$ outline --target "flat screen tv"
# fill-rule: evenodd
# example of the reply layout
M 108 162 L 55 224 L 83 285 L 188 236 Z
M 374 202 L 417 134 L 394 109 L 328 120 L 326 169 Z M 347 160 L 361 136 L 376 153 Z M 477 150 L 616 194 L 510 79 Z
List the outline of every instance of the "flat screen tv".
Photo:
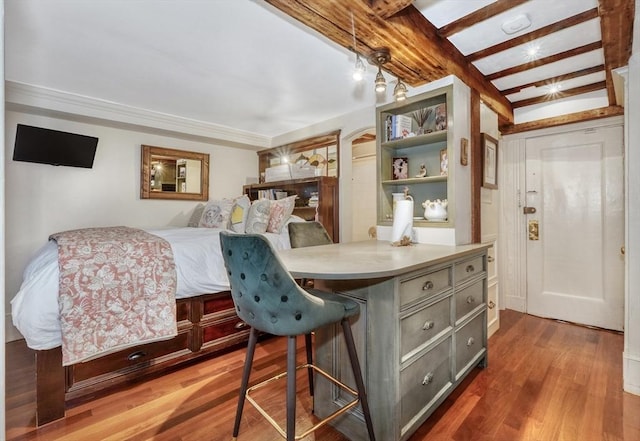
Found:
M 64 166 L 92 168 L 97 146 L 98 138 L 48 129 L 18 124 L 12 160 Z

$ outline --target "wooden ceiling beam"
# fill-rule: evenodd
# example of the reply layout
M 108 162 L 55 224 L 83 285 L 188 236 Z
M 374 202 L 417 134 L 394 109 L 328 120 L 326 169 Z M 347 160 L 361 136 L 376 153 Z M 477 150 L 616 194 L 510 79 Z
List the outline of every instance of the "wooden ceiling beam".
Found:
M 372 10 L 380 17 L 386 19 L 394 15 L 412 4 L 413 0 L 369 0 Z
M 597 41 L 592 43 L 579 47 L 526 63 L 493 73 L 486 76 L 487 80 L 492 81 L 496 79 L 522 72 L 540 66 L 551 63 L 602 48 L 602 41 Z
M 503 95 L 507 96 L 531 87 L 541 87 L 557 83 L 582 76 L 604 71 L 605 67 L 604 65 L 600 65 L 588 68 L 587 68 L 561 75 L 552 77 L 537 81 L 517 86 L 509 89 L 505 89 L 500 91 Z
M 599 11 L 601 19 L 601 28 L 602 38 L 605 43 L 603 46 L 606 71 L 606 77 L 608 96 L 610 105 L 618 104 L 616 100 L 613 81 L 611 71 L 619 67 L 627 65 L 631 54 L 633 35 L 633 25 L 635 13 L 635 5 L 634 0 L 599 0 Z
M 615 116 L 620 116 L 624 114 L 624 108 L 620 106 L 611 106 L 602 108 L 573 113 L 519 124 L 500 125 L 500 131 L 502 135 L 505 135 L 553 127 L 580 122 Z
M 321 2 L 310 0 L 265 0 L 270 4 L 343 47 L 353 50 L 353 35 L 351 31 L 351 13 L 355 24 L 358 52 L 367 57 L 377 47 L 388 47 L 391 52 L 391 61 L 384 65 L 384 69 L 414 87 L 439 79 L 451 74 L 455 75 L 472 88 L 479 92 L 484 102 L 497 113 L 504 122 L 513 122 L 513 112 L 510 102 L 500 94 L 493 84 L 486 80 L 476 67 L 466 60 L 462 54 L 446 39 L 441 37 L 435 27 L 413 6 L 406 7 L 399 12 L 386 19 L 377 15 L 368 2 L 361 0 L 326 0 Z
M 557 100 L 566 98 L 599 90 L 606 89 L 606 81 L 603 81 L 595 83 L 589 84 L 570 89 L 564 90 L 554 94 L 549 94 L 513 102 L 512 102 L 513 109 L 543 103 L 548 103 Z
M 490 18 L 522 4 L 527 2 L 529 0 L 498 0 L 489 5 L 473 12 L 465 16 L 446 25 L 439 29 L 439 34 L 446 38 L 471 26 L 479 22 Z
M 598 18 L 598 8 L 594 8 L 584 12 L 533 31 L 476 52 L 471 54 L 467 55 L 466 59 L 472 62 L 526 43 L 528 43 L 556 32 L 579 24 L 593 19 Z

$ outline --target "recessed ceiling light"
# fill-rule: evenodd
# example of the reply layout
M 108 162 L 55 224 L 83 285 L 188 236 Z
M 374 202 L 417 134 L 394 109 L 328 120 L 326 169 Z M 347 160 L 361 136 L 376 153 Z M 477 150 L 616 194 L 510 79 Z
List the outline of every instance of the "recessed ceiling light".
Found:
M 537 44 L 529 44 L 525 47 L 524 52 L 524 58 L 528 61 L 532 61 L 538 58 L 538 57 L 540 53 L 540 46 Z
M 509 19 L 502 24 L 502 31 L 509 35 L 516 33 L 531 26 L 532 22 L 527 14 L 523 13 Z
M 548 90 L 548 94 L 553 95 L 559 93 L 562 88 L 562 86 L 560 83 L 557 83 L 549 85 Z

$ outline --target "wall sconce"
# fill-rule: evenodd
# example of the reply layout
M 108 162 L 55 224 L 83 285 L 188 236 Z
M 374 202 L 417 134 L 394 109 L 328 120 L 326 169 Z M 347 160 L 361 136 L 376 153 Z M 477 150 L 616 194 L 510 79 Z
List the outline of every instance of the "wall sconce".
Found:
M 376 74 L 375 85 L 375 91 L 381 93 L 386 91 L 386 81 L 382 73 L 382 65 L 390 61 L 391 58 L 389 48 L 376 48 L 369 58 L 369 62 L 374 65 L 378 66 L 378 73 Z

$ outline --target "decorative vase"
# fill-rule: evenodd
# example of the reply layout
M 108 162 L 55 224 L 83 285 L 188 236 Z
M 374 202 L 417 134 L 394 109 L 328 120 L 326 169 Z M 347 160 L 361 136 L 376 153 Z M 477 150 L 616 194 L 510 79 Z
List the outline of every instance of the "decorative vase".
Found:
M 442 200 L 438 199 L 433 201 L 427 200 L 421 204 L 425 208 L 424 217 L 426 219 L 429 221 L 446 221 L 448 216 L 447 208 L 448 202 L 446 199 Z

